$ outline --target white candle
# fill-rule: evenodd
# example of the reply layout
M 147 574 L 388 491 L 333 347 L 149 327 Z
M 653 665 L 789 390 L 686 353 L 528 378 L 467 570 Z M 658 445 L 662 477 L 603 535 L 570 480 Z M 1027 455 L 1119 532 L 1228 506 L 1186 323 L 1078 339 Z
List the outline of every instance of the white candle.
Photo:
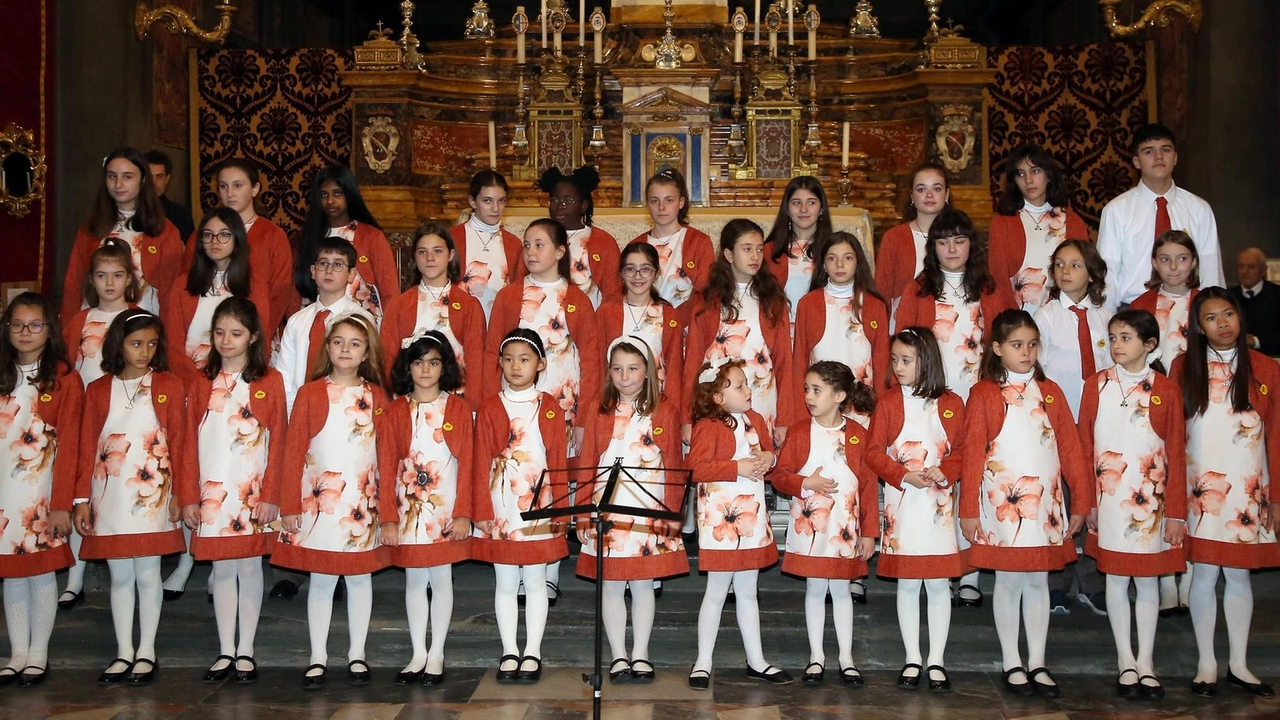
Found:
M 816 27 L 808 31 L 808 59 L 812 61 L 816 60 L 817 54 L 817 29 Z M 809 12 L 816 12 L 816 7 L 812 3 L 808 7 Z
M 603 63 L 603 30 L 593 32 L 593 41 L 594 63 L 598 65 Z M 593 13 L 602 13 L 602 7 L 596 7 Z
M 518 63 L 523 65 L 526 61 L 525 32 L 517 32 L 517 59 Z M 518 15 L 524 14 L 525 9 L 524 6 L 517 6 L 516 13 Z
M 759 47 L 760 41 L 760 32 L 761 0 L 755 0 L 754 13 L 754 45 Z
M 735 32 L 734 41 L 734 63 L 743 63 L 743 33 Z
M 849 140 L 850 124 L 847 120 L 843 122 L 842 137 L 842 168 L 848 168 L 849 148 Z
M 497 158 L 496 143 L 496 129 L 495 122 L 491 120 L 488 123 L 489 157 L 490 168 L 496 169 Z M 847 130 L 847 122 L 846 127 Z
M 793 4 L 793 0 L 786 0 L 787 28 L 788 46 L 794 46 L 794 27 Z
M 579 47 L 585 47 L 586 26 L 585 0 L 579 0 L 579 16 L 580 20 L 579 35 Z
M 541 4 L 541 13 L 539 19 L 541 30 L 541 47 L 544 51 L 547 46 L 547 26 L 548 22 L 547 11 L 547 0 L 540 0 Z
M 770 56 L 777 56 L 777 45 L 778 35 L 777 31 L 771 29 L 769 32 L 769 50 Z
M 556 31 L 553 36 L 553 47 L 555 54 L 559 55 L 561 51 L 562 47 L 562 35 L 560 32 Z

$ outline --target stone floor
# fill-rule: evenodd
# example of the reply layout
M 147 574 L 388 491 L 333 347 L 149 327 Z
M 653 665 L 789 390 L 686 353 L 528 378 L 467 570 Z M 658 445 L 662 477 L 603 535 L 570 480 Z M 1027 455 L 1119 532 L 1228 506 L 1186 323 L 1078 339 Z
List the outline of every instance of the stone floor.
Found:
M 368 645 L 373 683 L 355 688 L 345 682 L 345 606 L 337 604 L 331 634 L 329 683 L 322 691 L 303 691 L 300 676 L 307 663 L 305 591 L 292 601 L 267 600 L 256 644 L 262 679 L 252 686 L 201 684 L 200 675 L 216 653 L 212 609 L 202 593 L 208 568 L 197 567 L 185 596 L 166 605 L 158 643 L 162 669 L 155 684 L 145 688 L 98 687 L 93 680 L 114 654 L 105 567 L 91 565 L 86 604 L 59 615 L 52 646 L 52 675 L 39 688 L 0 688 L 0 719 L 50 717 L 92 720 L 147 718 L 360 718 L 559 719 L 591 717 L 591 688 L 581 680 L 592 659 L 593 585 L 572 577 L 567 563 L 562 578 L 563 597 L 552 611 L 543 653 L 547 668 L 541 682 L 532 686 L 497 686 L 492 677 L 499 649 L 492 607 L 492 571 L 484 565 L 464 564 L 455 569 L 456 605 L 448 643 L 446 681 L 438 688 L 398 687 L 391 681 L 409 655 L 403 604 L 403 575 L 392 570 L 375 578 L 375 604 Z M 1000 691 L 999 654 L 989 606 L 954 611 L 947 660 L 955 691 L 948 695 L 897 690 L 894 685 L 903 652 L 897 628 L 893 582 L 870 580 L 868 605 L 855 606 L 855 658 L 868 677 L 865 689 L 847 689 L 834 678 L 835 642 L 828 619 L 827 656 L 832 667 L 827 684 L 775 686 L 746 679 L 731 605 L 725 609 L 715 658 L 717 667 L 711 691 L 690 690 L 684 678 L 696 652 L 692 642 L 704 580 L 696 575 L 669 581 L 660 600 L 651 649 L 659 677 L 652 685 L 603 685 L 604 717 L 622 720 L 697 718 L 727 720 L 835 718 L 839 717 L 958 720 L 985 718 L 1280 718 L 1280 700 L 1259 700 L 1222 683 L 1216 699 L 1196 698 L 1187 688 L 1197 660 L 1189 618 L 1162 619 L 1157 642 L 1157 667 L 1168 693 L 1162 702 L 1124 701 L 1113 695 L 1115 652 L 1107 619 L 1078 604 L 1069 615 L 1052 617 L 1048 661 L 1063 689 L 1059 700 L 1014 699 Z M 772 569 L 761 576 L 761 613 L 767 659 L 799 675 L 809 656 L 802 609 L 803 583 Z M 1249 665 L 1263 680 L 1280 681 L 1280 572 L 1254 575 L 1256 604 Z M 1225 627 L 1219 627 L 1219 659 L 1225 673 Z

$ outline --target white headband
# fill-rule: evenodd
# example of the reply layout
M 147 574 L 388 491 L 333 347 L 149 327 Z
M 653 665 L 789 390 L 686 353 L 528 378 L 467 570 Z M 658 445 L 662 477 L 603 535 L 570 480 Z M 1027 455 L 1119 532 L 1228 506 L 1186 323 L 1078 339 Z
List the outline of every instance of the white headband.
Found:
M 407 349 L 416 342 L 423 339 L 428 340 L 438 345 L 440 344 L 439 339 L 433 335 L 427 334 L 431 332 L 424 327 L 420 327 L 409 337 L 404 339 L 401 344 L 401 349 Z
M 507 345 L 514 342 L 520 342 L 529 345 L 541 359 L 546 359 L 545 350 L 536 345 L 528 338 L 521 336 L 515 336 L 504 339 L 501 343 L 499 349 L 499 355 Z
M 620 345 L 626 343 L 639 348 L 647 363 L 652 364 L 655 362 L 652 350 L 648 344 L 644 339 L 634 335 L 623 335 L 613 340 L 608 347 L 606 354 L 606 359 L 611 358 L 614 350 Z

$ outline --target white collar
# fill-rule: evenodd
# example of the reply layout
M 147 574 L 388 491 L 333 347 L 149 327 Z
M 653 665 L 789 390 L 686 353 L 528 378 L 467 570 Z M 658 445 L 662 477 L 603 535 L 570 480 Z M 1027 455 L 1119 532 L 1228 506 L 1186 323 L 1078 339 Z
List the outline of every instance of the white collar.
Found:
M 1045 213 L 1051 211 L 1053 207 L 1052 203 L 1047 202 L 1042 205 L 1033 205 L 1024 199 L 1024 209 L 1033 213 Z
M 1034 378 L 1034 370 L 1023 373 L 1015 373 L 1006 369 L 1006 383 L 1028 383 Z
M 828 280 L 825 290 L 828 294 L 835 298 L 842 299 L 852 298 L 854 293 L 854 283 L 852 282 L 842 285 L 837 284 Z
M 509 389 L 501 391 L 503 398 L 513 402 L 527 402 L 538 398 L 539 392 L 535 384 L 523 390 L 517 391 Z
M 491 225 L 487 224 L 482 221 L 473 213 L 467 222 L 467 225 L 479 232 L 492 233 L 500 232 L 501 224 Z
M 1254 296 L 1260 295 L 1265 285 L 1266 281 L 1265 278 L 1255 285 L 1248 287 L 1242 287 L 1241 291 L 1243 295 L 1246 292 L 1252 292 Z
M 1144 195 L 1148 202 L 1154 202 L 1157 197 L 1164 197 L 1170 201 L 1174 200 L 1176 196 L 1177 187 L 1175 183 L 1171 182 L 1169 189 L 1162 195 L 1157 193 L 1148 186 L 1140 179 L 1135 188 L 1139 189 L 1140 194 Z

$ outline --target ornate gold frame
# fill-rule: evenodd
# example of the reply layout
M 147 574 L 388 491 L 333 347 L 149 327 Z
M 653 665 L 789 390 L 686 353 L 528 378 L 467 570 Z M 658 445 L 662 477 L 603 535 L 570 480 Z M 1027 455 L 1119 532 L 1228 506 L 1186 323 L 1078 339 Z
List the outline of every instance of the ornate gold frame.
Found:
M 22 128 L 9 122 L 0 133 L 0 166 L 12 154 L 23 154 L 30 160 L 31 166 L 30 190 L 26 195 L 16 196 L 9 194 L 8 190 L 0 183 L 0 205 L 17 218 L 27 215 L 32 203 L 42 200 L 45 195 L 46 164 L 44 154 L 36 149 L 33 131 Z
M 214 44 L 223 44 L 231 29 L 233 16 L 237 9 L 229 0 L 222 0 L 213 8 L 220 16 L 218 25 L 212 31 L 205 31 L 199 28 L 194 19 L 184 10 L 173 5 L 166 5 L 149 10 L 145 2 L 139 2 L 136 7 L 134 24 L 136 36 L 140 40 L 146 39 L 152 26 L 157 23 L 163 23 L 171 33 L 191 36 L 201 41 Z
M 1151 27 L 1167 27 L 1175 16 L 1181 15 L 1186 18 L 1193 32 L 1198 32 L 1203 16 L 1202 0 L 1154 0 L 1142 13 L 1136 21 L 1128 24 L 1121 24 L 1117 18 L 1116 7 L 1122 0 L 1098 0 L 1103 12 L 1103 21 L 1113 38 L 1129 37 Z

